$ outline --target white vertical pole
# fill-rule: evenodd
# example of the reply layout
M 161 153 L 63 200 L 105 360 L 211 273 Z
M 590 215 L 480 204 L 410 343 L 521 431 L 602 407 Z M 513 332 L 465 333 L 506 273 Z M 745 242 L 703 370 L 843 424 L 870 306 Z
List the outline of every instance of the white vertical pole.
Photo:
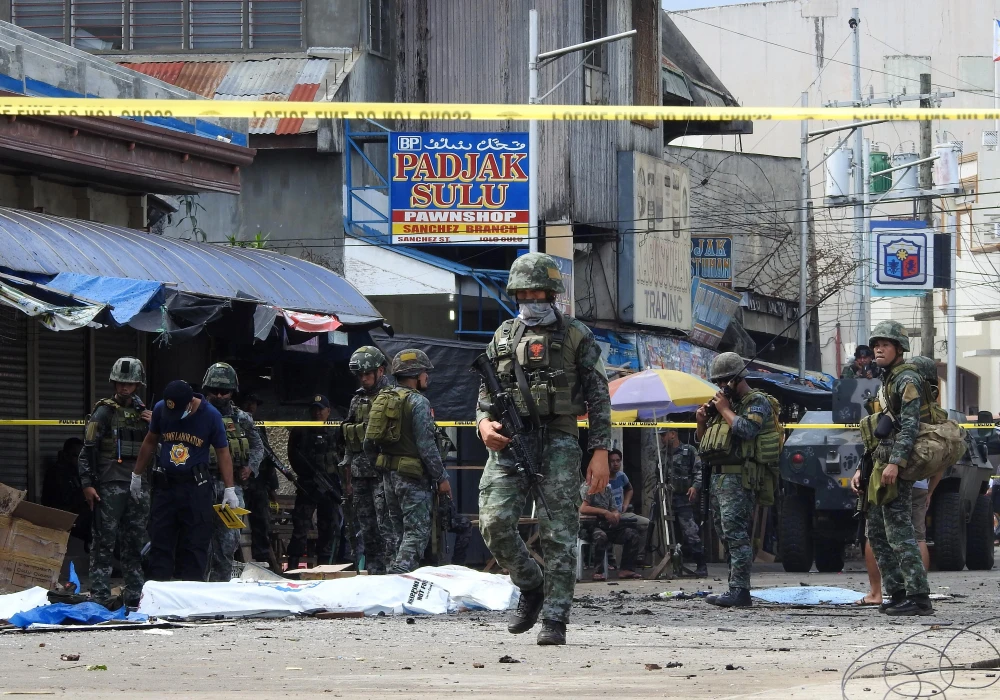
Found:
M 958 410 L 957 401 L 957 311 L 956 307 L 957 247 L 955 238 L 956 228 L 956 214 L 948 213 L 945 218 L 947 223 L 946 230 L 952 242 L 952 248 L 950 278 L 947 301 L 947 317 L 946 321 L 947 337 L 946 405 L 947 409 Z
M 864 204 L 862 226 L 863 270 L 862 300 L 864 312 L 862 319 L 864 336 L 868 336 L 872 324 L 871 319 L 871 265 L 869 261 L 871 257 L 871 238 L 870 221 L 872 208 L 870 187 L 871 183 L 871 160 L 870 156 L 871 146 L 869 139 L 863 139 L 863 165 L 862 170 L 863 176 L 862 191 Z
M 529 215 L 529 252 L 538 252 L 538 168 L 539 149 L 538 126 L 538 121 L 533 119 L 529 121 Z M 529 11 L 529 75 L 528 98 L 529 104 L 536 104 L 538 96 L 538 72 L 537 63 L 539 27 L 537 10 L 533 9 Z
M 854 164 L 854 201 L 853 212 L 856 243 L 855 249 L 858 266 L 855 283 L 858 308 L 857 344 L 864 344 L 868 342 L 869 325 L 868 316 L 870 310 L 865 301 L 865 291 L 866 271 L 864 262 L 867 258 L 867 252 L 864 248 L 864 225 L 863 184 L 864 171 L 863 156 L 863 135 L 861 129 L 855 129 L 853 154 Z M 862 100 L 861 90 L 859 14 L 858 8 L 852 8 L 853 60 L 852 73 L 853 101 L 860 108 Z
M 804 380 L 806 371 L 807 337 L 809 322 L 807 311 L 807 278 L 808 226 L 809 176 L 808 153 L 808 124 L 807 120 L 801 120 L 800 168 L 800 225 L 799 290 L 800 299 L 799 304 L 799 380 Z M 808 93 L 804 91 L 801 95 L 801 107 L 808 107 Z

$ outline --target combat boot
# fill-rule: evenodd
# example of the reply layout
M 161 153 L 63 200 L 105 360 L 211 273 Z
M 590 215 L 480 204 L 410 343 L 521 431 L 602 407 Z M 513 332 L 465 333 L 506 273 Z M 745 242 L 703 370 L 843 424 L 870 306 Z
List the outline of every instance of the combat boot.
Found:
M 752 607 L 752 602 L 749 589 L 743 588 L 730 588 L 729 592 L 718 597 L 713 601 L 707 601 L 720 607 Z
M 695 576 L 701 578 L 706 578 L 708 575 L 706 561 L 702 560 L 697 562 L 697 566 L 694 573 Z
M 904 602 L 906 598 L 905 590 L 892 592 L 888 600 L 884 600 L 879 606 L 879 612 L 885 614 L 886 614 L 889 609 Z
M 520 634 L 529 630 L 536 624 L 544 602 L 544 593 L 543 586 L 539 586 L 533 589 L 522 590 L 517 608 L 510 617 L 508 623 L 508 631 L 513 634 Z
M 542 622 L 542 628 L 537 637 L 537 645 L 566 645 L 566 623 L 553 620 L 544 619 Z
M 933 605 L 927 595 L 918 595 L 909 597 L 904 601 L 890 607 L 884 613 L 891 616 L 928 616 L 934 614 Z

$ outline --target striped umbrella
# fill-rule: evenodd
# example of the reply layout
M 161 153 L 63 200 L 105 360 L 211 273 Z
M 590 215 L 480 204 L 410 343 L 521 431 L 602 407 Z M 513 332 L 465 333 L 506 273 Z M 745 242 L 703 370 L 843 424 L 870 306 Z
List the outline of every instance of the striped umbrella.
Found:
M 676 370 L 650 369 L 615 380 L 610 383 L 612 420 L 619 421 L 653 420 L 667 414 L 693 411 L 714 397 L 719 390 L 717 386 L 697 376 Z

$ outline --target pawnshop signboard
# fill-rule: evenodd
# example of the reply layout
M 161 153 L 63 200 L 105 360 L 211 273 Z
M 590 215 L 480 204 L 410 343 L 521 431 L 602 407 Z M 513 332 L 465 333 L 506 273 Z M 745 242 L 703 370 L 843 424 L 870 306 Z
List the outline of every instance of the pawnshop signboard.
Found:
M 526 133 L 493 132 L 489 133 L 454 132 L 450 133 L 394 132 L 390 135 L 390 199 L 392 244 L 498 244 L 523 245 L 529 238 L 528 139 Z

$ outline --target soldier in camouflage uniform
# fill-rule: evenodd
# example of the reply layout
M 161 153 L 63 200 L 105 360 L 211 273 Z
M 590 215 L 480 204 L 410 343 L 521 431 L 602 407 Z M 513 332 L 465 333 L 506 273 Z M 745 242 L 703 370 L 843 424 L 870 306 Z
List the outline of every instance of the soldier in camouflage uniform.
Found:
M 874 350 L 876 364 L 883 370 L 883 384 L 872 406 L 873 413 L 886 412 L 893 420 L 893 434 L 877 447 L 873 455 L 874 467 L 868 489 L 867 537 L 878 564 L 889 600 L 880 605 L 881 612 L 894 616 L 933 615 L 933 606 L 929 599 L 929 584 L 915 535 L 912 518 L 912 491 L 914 482 L 899 478 L 899 471 L 906 467 L 922 421 L 930 423 L 930 406 L 923 401 L 927 392 L 922 378 L 914 366 L 904 362 L 903 354 L 910 350 L 908 335 L 901 323 L 883 320 L 872 331 L 870 343 Z M 860 484 L 860 469 L 852 482 L 856 492 Z
M 365 447 L 369 458 L 383 474 L 383 487 L 386 506 L 386 521 L 389 537 L 385 544 L 388 574 L 407 573 L 417 568 L 430 540 L 434 487 L 442 495 L 450 495 L 451 489 L 436 439 L 436 428 L 430 403 L 423 394 L 429 383 L 428 371 L 434 367 L 427 355 L 419 349 L 404 349 L 394 357 L 390 368 L 398 386 L 383 388 L 373 402 L 366 431 Z
M 686 549 L 688 556 L 694 559 L 697 567 L 694 575 L 701 577 L 707 576 L 706 557 L 700 535 L 700 529 L 695 519 L 693 504 L 698 502 L 702 486 L 703 477 L 701 465 L 696 449 L 690 445 L 681 445 L 676 429 L 662 429 L 658 432 L 660 436 L 660 458 L 670 481 L 673 514 L 679 530 L 683 545 Z
M 251 415 L 235 406 L 232 396 L 239 390 L 237 372 L 227 363 L 215 363 L 208 368 L 203 378 L 202 389 L 207 399 L 221 413 L 229 442 L 229 449 L 233 464 L 233 474 L 236 494 L 241 508 L 245 507 L 243 489 L 251 479 L 257 477 L 264 454 L 262 442 Z M 217 517 L 210 547 L 206 580 L 228 582 L 232 577 L 234 555 L 240 544 L 241 530 L 228 527 Z M 211 448 L 209 468 L 214 479 L 216 501 L 220 503 L 226 487 L 219 475 L 215 450 Z
M 144 370 L 140 361 L 131 357 L 122 357 L 114 363 L 109 379 L 114 385 L 115 397 L 98 401 L 86 425 L 84 445 L 78 463 L 83 495 L 93 512 L 93 534 L 90 565 L 91 599 L 106 605 L 111 599 L 110 581 L 114 546 L 120 540 L 120 562 L 124 580 L 123 603 L 133 607 L 138 605 L 144 580 L 141 561 L 141 551 L 147 539 L 146 531 L 150 508 L 150 494 L 147 480 L 143 479 L 139 499 L 130 497 L 132 472 L 139 449 L 148 431 L 151 413 L 135 393 L 138 387 L 146 385 Z
M 386 510 L 382 476 L 370 461 L 364 450 L 364 438 L 372 402 L 377 394 L 383 389 L 393 387 L 393 382 L 386 373 L 387 359 L 376 346 L 364 346 L 357 349 L 350 358 L 349 369 L 358 378 L 359 387 L 352 398 L 343 426 L 346 451 L 343 473 L 345 496 L 352 499 L 355 519 L 359 522 L 349 525 L 355 530 L 360 529 L 366 570 L 371 574 L 385 574 L 387 565 L 384 540 L 388 534 L 385 523 Z
M 728 351 L 713 359 L 710 369 L 710 379 L 722 389 L 711 402 L 700 407 L 696 414 L 700 458 L 711 467 L 712 478 L 710 487 L 716 527 L 726 544 L 729 554 L 729 592 L 718 596 L 709 596 L 706 602 L 723 607 L 751 607 L 750 578 L 753 556 L 751 539 L 754 509 L 759 496 L 769 493 L 773 504 L 773 475 L 767 469 L 776 464 L 780 448 L 777 419 L 768 394 L 750 388 L 745 379 L 745 364 L 738 354 Z M 713 404 L 714 415 L 708 415 Z
M 316 552 L 318 564 L 333 564 L 341 548 L 342 492 L 337 469 L 340 447 L 340 431 L 332 426 L 294 428 L 289 432 L 288 459 L 299 480 L 292 517 L 293 531 L 287 550 L 288 569 L 297 568 L 301 557 L 306 551 L 308 536 L 315 512 L 317 533 Z M 324 422 L 330 419 L 331 407 L 329 399 L 321 394 L 315 394 L 310 408 L 311 420 Z
M 277 471 L 269 454 L 270 448 L 266 428 L 262 426 L 254 426 L 260 439 L 264 455 L 259 465 L 257 474 L 252 476 L 244 487 L 243 492 L 246 508 L 251 511 L 247 518 L 251 531 L 251 552 L 254 562 L 268 562 L 272 570 L 278 570 L 278 562 L 273 559 L 273 553 L 270 542 L 270 510 L 271 494 L 275 493 L 279 486 Z M 240 408 L 252 418 L 263 403 L 260 397 L 254 393 L 241 394 Z
M 878 368 L 873 359 L 873 353 L 870 347 L 865 345 L 860 345 L 856 347 L 854 361 L 843 368 L 841 375 L 841 379 L 866 379 L 877 378 L 878 374 Z
M 480 528 L 488 548 L 521 591 L 519 605 L 509 619 L 508 630 L 515 635 L 532 629 L 541 614 L 544 623 L 536 641 L 542 645 L 563 645 L 575 586 L 576 544 L 579 527 L 581 449 L 578 442 L 577 416 L 589 413 L 588 447 L 592 453 L 587 472 L 590 494 L 602 493 L 609 482 L 608 452 L 611 447 L 610 402 L 607 378 L 600 350 L 591 331 L 582 323 L 559 312 L 554 305 L 555 296 L 566 291 L 557 263 L 546 254 L 530 253 L 517 259 L 511 267 L 507 290 L 519 303 L 519 317 L 503 322 L 486 349 L 504 388 L 512 394 L 527 423 L 537 420 L 543 427 L 526 435 L 525 445 L 536 455 L 538 469 L 544 477 L 540 485 L 552 515 L 550 519 L 538 503 L 540 538 L 545 556 L 544 571 L 529 554 L 517 528 L 530 489 L 525 475 L 517 471 L 500 423 L 482 407 L 490 401 L 484 384 L 479 390 L 478 433 L 491 452 L 480 483 Z M 523 369 L 531 401 L 518 389 L 518 366 Z

